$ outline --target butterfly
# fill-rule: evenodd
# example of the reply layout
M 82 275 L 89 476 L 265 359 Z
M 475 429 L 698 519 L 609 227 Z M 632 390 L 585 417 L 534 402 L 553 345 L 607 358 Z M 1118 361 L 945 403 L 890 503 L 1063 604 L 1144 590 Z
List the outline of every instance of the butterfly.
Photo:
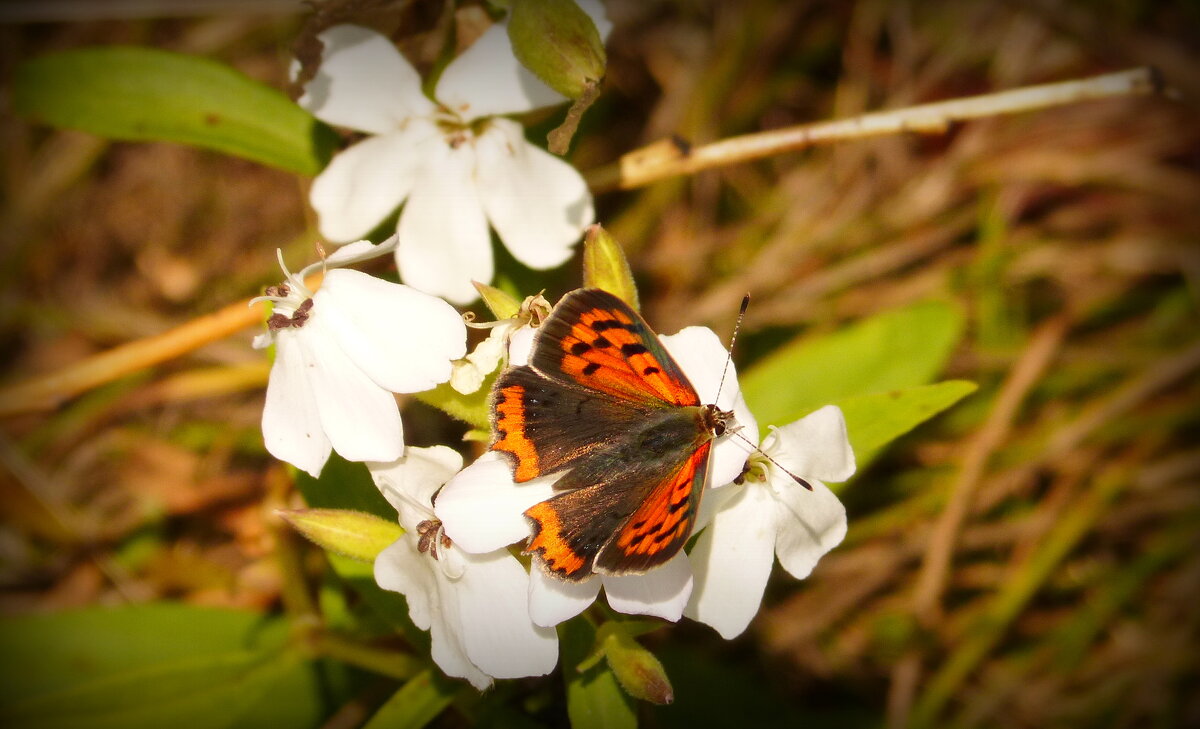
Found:
M 566 293 L 539 328 L 527 365 L 509 368 L 498 377 L 491 393 L 492 436 L 491 449 L 508 455 L 517 483 L 566 470 L 554 486 L 557 495 L 524 511 L 533 532 L 525 547 L 549 574 L 570 581 L 583 581 L 595 574 L 616 575 L 641 574 L 672 559 L 689 539 L 707 479 L 713 441 L 736 428 L 733 411 L 702 403 L 693 386 L 643 318 L 621 299 L 601 289 L 582 288 Z

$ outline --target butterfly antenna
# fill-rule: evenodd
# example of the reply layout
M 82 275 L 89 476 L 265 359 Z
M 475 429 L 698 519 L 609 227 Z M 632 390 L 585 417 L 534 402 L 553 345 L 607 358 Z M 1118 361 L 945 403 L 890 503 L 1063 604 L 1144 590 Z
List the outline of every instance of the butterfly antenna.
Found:
M 772 463 L 776 467 L 791 478 L 797 483 L 809 491 L 813 491 L 813 487 L 806 480 L 792 472 L 781 464 L 775 459 L 763 451 L 759 446 L 748 439 L 738 431 L 734 431 L 731 433 L 748 445 L 756 452 Z
M 741 325 L 750 302 L 750 296 L 748 292 L 744 297 L 742 301 L 737 319 L 730 339 L 729 352 L 719 383 L 717 394 L 712 401 L 716 404 L 721 393 L 732 358 L 733 350 Z
M 730 338 L 729 352 L 719 385 L 717 395 L 714 399 L 714 403 L 718 400 L 732 359 L 732 355 L 737 336 L 750 302 L 750 296 L 747 292 L 742 301 L 734 328 Z M 737 437 L 751 448 L 755 452 L 760 454 L 799 484 L 810 491 L 814 488 L 805 480 L 792 472 L 766 453 L 757 445 L 740 433 L 740 428 L 728 432 Z

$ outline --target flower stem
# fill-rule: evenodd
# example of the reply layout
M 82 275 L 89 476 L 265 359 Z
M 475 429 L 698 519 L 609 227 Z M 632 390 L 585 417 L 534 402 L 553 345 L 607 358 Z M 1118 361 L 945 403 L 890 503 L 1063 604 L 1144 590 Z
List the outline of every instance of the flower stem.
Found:
M 386 676 L 402 680 L 411 678 L 426 667 L 425 663 L 412 655 L 392 650 L 377 648 L 324 631 L 316 631 L 309 637 L 309 646 L 318 655 L 336 660 Z

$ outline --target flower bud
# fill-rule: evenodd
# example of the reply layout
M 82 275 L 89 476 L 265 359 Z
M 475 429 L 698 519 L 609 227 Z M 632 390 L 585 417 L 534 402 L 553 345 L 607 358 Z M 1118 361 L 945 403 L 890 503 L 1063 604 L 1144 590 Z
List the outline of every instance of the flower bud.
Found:
M 601 288 L 619 297 L 636 310 L 639 306 L 637 290 L 630 268 L 621 247 L 613 237 L 597 223 L 586 228 L 584 243 L 583 264 L 583 283 L 585 287 Z
M 603 44 L 594 22 L 573 0 L 513 0 L 507 28 L 514 54 L 519 61 L 552 89 L 572 99 L 578 99 L 589 87 L 604 78 L 606 63 L 606 56 Z

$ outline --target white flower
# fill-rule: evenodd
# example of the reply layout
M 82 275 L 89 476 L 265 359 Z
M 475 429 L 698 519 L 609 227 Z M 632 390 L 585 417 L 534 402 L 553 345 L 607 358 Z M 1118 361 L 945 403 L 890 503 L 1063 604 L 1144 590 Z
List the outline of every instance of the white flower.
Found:
M 527 538 L 531 530 L 522 512 L 531 506 L 554 496 L 553 485 L 561 473 L 521 483 L 514 483 L 511 465 L 500 453 L 487 453 L 447 483 L 437 500 L 436 511 L 451 538 L 467 552 L 488 552 Z M 580 613 L 594 600 L 603 585 L 609 605 L 620 612 L 658 616 L 668 620 L 679 620 L 693 587 L 688 555 L 681 553 L 666 564 L 639 576 L 598 576 L 581 583 L 566 582 L 545 574 L 539 567 L 531 571 L 530 611 L 535 623 L 549 627 Z M 732 365 L 726 374 L 723 388 L 720 383 L 728 356 L 715 333 L 705 328 L 693 327 L 659 338 L 687 376 L 703 402 L 711 402 L 721 391 L 716 403 L 723 409 L 734 409 L 740 436 L 757 443 L 757 426 L 740 393 Z M 709 484 L 725 484 L 739 476 L 751 447 L 734 434 L 720 438 L 711 451 Z M 512 348 L 513 364 L 525 362 L 528 352 L 519 352 L 515 342 Z
M 369 465 L 374 481 L 396 510 L 405 535 L 378 555 L 375 564 L 375 579 L 382 588 L 404 593 L 414 625 L 431 633 L 432 657 L 447 675 L 465 678 L 481 691 L 491 685 L 492 679 L 544 675 L 552 671 L 557 661 L 558 641 L 554 630 L 536 626 L 530 621 L 527 600 L 529 577 L 521 563 L 506 550 L 500 549 L 483 554 L 468 554 L 447 539 L 434 515 L 431 500 L 437 489 L 462 467 L 462 456 L 445 446 L 426 448 L 410 447 L 399 462 Z
M 489 336 L 478 344 L 475 349 L 464 358 L 453 363 L 453 373 L 449 382 L 455 390 L 463 394 L 475 393 L 482 386 L 484 379 L 509 357 L 510 342 L 518 352 L 527 352 L 531 346 L 534 330 L 549 313 L 551 304 L 541 295 L 526 297 L 514 317 L 485 323 L 467 323 L 472 328 L 491 328 Z
M 513 56 L 504 20 L 493 25 L 468 49 L 445 68 L 434 91 L 437 103 L 423 95 L 419 75 L 386 37 L 362 27 L 337 25 L 319 34 L 325 48 L 322 65 L 298 102 L 323 121 L 374 135 L 341 152 L 314 181 L 310 195 L 322 234 L 333 242 L 361 239 L 407 199 L 398 223 L 397 265 L 405 283 L 463 305 L 478 297 L 470 281 L 490 282 L 494 272 L 488 223 L 517 260 L 534 269 L 554 268 L 567 260 L 584 227 L 593 221 L 592 198 L 583 179 L 571 165 L 526 141 L 520 123 L 496 115 L 519 113 L 566 100 L 533 77 Z M 597 0 L 582 0 L 581 6 L 593 17 L 603 38 L 610 27 Z
M 265 300 L 275 302 L 266 332 L 255 339 L 256 348 L 276 344 L 276 356 L 270 372 L 262 421 L 265 446 L 271 454 L 317 477 L 333 448 L 346 459 L 358 461 L 390 461 L 403 455 L 404 441 L 398 406 L 393 394 L 427 390 L 451 377 L 451 361 L 465 354 L 465 326 L 459 314 L 448 303 L 404 285 L 387 282 L 355 270 L 329 269 L 315 294 L 304 287 L 304 278 L 322 266 L 344 265 L 392 250 L 393 240 L 376 247 L 363 241 L 344 247 L 333 256 L 294 275 L 284 269 L 286 281 L 252 303 Z
M 696 581 L 685 615 L 715 628 L 727 640 L 741 634 L 757 612 L 776 554 L 782 567 L 799 580 L 808 576 L 819 559 L 843 539 L 847 526 L 845 508 L 822 481 L 838 482 L 848 479 L 856 469 L 842 413 L 836 406 L 826 406 L 791 424 L 772 431 L 763 443 L 762 452 L 774 459 L 775 464 L 758 453 L 751 456 L 743 483 L 718 488 L 702 506 L 699 522 L 702 527 L 711 518 L 690 555 Z M 811 485 L 810 492 L 779 467 L 783 467 Z

